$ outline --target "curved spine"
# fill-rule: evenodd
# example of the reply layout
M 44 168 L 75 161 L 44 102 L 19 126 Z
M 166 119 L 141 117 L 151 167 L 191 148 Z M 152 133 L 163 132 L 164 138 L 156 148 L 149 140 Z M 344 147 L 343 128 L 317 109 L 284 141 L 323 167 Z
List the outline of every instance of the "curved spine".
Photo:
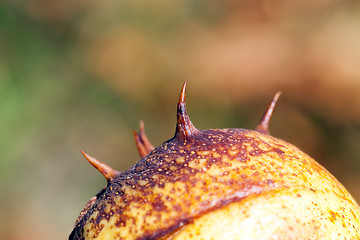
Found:
M 177 106 L 177 125 L 176 127 L 175 138 L 185 139 L 190 136 L 198 132 L 198 131 L 193 124 L 190 119 L 187 113 L 185 100 L 186 98 L 186 89 L 187 83 L 186 81 L 183 85 Z
M 121 172 L 118 171 L 113 169 L 107 165 L 85 153 L 86 152 L 82 151 L 81 152 L 88 161 L 91 164 L 106 178 L 108 182 L 109 182 L 115 178 L 120 175 Z
M 134 136 L 136 145 L 137 148 L 140 156 L 142 158 L 144 157 L 151 152 L 154 148 L 150 141 L 148 139 L 145 132 L 144 123 L 143 121 L 140 121 L 140 128 L 139 132 L 133 131 Z
M 269 123 L 273 113 L 274 109 L 281 94 L 280 90 L 279 92 L 277 92 L 273 99 L 268 108 L 265 112 L 256 128 L 254 129 L 257 131 L 264 134 L 270 135 L 269 130 Z

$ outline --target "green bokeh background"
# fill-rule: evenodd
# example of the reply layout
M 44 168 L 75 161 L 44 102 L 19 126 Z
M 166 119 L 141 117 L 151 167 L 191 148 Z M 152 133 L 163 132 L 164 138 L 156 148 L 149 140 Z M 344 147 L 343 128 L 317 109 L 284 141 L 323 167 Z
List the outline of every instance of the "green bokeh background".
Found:
M 271 123 L 271 133 L 296 145 L 315 158 L 335 175 L 359 201 L 360 194 L 360 5 L 355 1 L 275 1 L 174 1 L 154 0 L 143 2 L 124 1 L 44 0 L 5 0 L 0 3 L 0 185 L 1 189 L 0 208 L 0 239 L 60 239 L 66 239 L 70 233 L 76 218 L 83 205 L 106 184 L 106 180 L 82 158 L 80 149 L 119 170 L 124 170 L 139 160 L 133 140 L 132 130 L 136 130 L 140 119 L 144 120 L 148 137 L 155 146 L 172 137 L 175 130 L 176 103 L 182 83 L 188 79 L 187 104 L 190 117 L 199 129 L 236 127 L 254 128 L 275 93 L 280 89 L 283 93 Z

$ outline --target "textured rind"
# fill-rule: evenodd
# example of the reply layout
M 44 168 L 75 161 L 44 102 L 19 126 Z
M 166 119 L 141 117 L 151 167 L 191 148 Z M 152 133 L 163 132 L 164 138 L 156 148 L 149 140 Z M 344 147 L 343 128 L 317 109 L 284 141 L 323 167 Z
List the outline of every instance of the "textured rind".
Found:
M 332 192 L 326 192 L 321 190 L 299 189 L 285 188 L 262 193 L 258 195 L 253 195 L 208 213 L 198 218 L 179 231 L 167 239 L 174 240 L 244 240 L 295 240 L 299 239 L 316 240 L 321 240 L 360 239 L 359 225 L 360 227 L 358 208 L 351 202 L 346 199 L 344 199 Z
M 279 201 L 289 194 L 293 194 L 297 191 L 309 193 L 322 193 L 324 198 L 315 204 L 321 204 L 321 201 L 329 202 L 330 206 L 340 206 L 339 202 L 346 203 L 344 208 L 339 207 L 329 208 L 328 214 L 334 217 L 330 220 L 321 207 L 314 210 L 314 217 L 322 214 L 322 225 L 331 230 L 343 228 L 344 232 L 352 228 L 352 236 L 359 236 L 359 207 L 351 196 L 335 178 L 311 158 L 294 146 L 276 138 L 255 131 L 240 129 L 223 129 L 219 130 L 200 130 L 186 139 L 173 138 L 159 146 L 129 169 L 121 174 L 109 183 L 107 187 L 98 197 L 95 203 L 76 225 L 69 239 L 212 239 L 208 238 L 176 237 L 186 233 L 199 220 L 204 219 L 207 214 L 213 214 L 236 204 L 249 203 L 250 199 L 256 199 L 262 206 L 271 206 L 271 202 L 276 203 L 276 198 L 280 196 Z M 337 222 L 342 221 L 340 228 L 331 228 L 333 221 Z M 297 227 L 295 220 L 291 228 Z M 322 239 L 315 236 L 308 239 Z M 301 219 L 301 208 L 298 215 Z M 281 239 L 273 237 L 268 239 Z

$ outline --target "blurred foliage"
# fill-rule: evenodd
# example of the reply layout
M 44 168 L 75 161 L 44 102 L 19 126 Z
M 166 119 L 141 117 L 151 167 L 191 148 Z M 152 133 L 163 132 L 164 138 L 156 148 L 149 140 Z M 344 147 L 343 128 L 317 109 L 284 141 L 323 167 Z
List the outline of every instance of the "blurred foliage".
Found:
M 236 127 L 253 128 L 275 93 L 280 89 L 283 93 L 272 121 L 271 134 L 293 143 L 311 155 L 338 177 L 356 198 L 360 200 L 360 161 L 359 157 L 360 131 L 360 6 L 357 1 L 328 0 L 324 1 L 232 1 L 196 0 L 178 1 L 152 0 L 144 2 L 129 1 L 61 0 L 50 1 L 40 0 L 5 0 L 0 3 L 0 170 L 1 203 L 0 239 L 63 239 L 67 237 L 79 212 L 88 199 L 105 185 L 105 181 L 79 154 L 82 149 L 119 170 L 124 170 L 139 159 L 133 141 L 132 130 L 138 128 L 138 120 L 144 119 L 149 137 L 155 146 L 170 138 L 175 130 L 175 107 L 182 82 L 188 80 L 188 110 L 195 125 L 200 129 Z

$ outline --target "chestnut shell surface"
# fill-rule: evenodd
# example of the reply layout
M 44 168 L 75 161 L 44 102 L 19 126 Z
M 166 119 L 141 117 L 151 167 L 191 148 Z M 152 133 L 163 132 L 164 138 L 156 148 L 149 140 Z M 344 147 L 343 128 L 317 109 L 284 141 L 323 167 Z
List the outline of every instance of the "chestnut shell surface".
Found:
M 177 110 L 177 123 L 174 137 L 154 149 L 146 137 L 142 123 L 139 133 L 134 133 L 141 160 L 124 172 L 118 172 L 84 153 L 85 157 L 108 179 L 108 185 L 88 203 L 77 220 L 69 239 L 360 239 L 360 210 L 356 202 L 342 185 L 325 169 L 309 156 L 293 145 L 269 135 L 268 124 L 279 94 L 277 94 L 255 130 L 237 129 L 219 129 L 199 130 L 194 127 L 187 114 L 185 104 L 186 82 L 181 92 Z

